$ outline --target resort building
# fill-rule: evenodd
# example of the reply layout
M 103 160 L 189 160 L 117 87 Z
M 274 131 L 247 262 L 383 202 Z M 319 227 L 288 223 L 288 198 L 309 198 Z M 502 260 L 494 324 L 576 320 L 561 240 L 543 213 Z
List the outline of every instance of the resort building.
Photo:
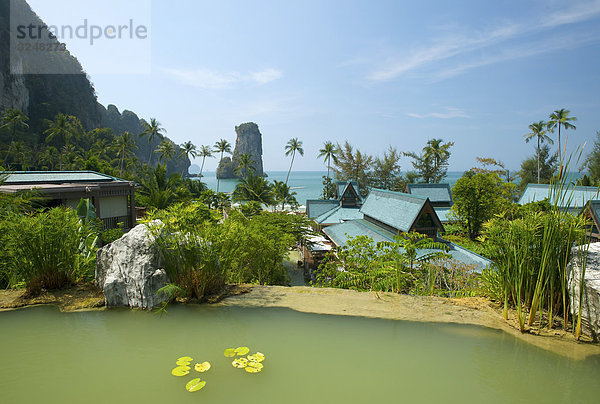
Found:
M 126 230 L 136 225 L 135 190 L 135 183 L 92 171 L 48 171 L 40 172 L 7 172 L 7 177 L 0 187 L 0 192 L 11 194 L 26 191 L 36 191 L 44 199 L 44 206 L 52 207 L 61 205 L 76 208 L 81 199 L 90 198 L 96 210 L 96 216 L 101 219 L 103 229 L 117 228 L 121 222 Z
M 349 220 L 362 219 L 364 215 L 359 211 L 364 201 L 360 195 L 358 183 L 355 181 L 341 181 L 336 183 L 336 194 L 334 199 L 326 200 L 307 200 L 306 205 L 306 211 L 309 218 L 313 219 L 320 229 L 332 225 L 342 223 Z
M 589 200 L 586 204 L 581 211 L 580 214 L 585 216 L 589 219 L 590 223 L 590 227 L 588 233 L 592 242 L 600 242 L 600 200 Z
M 453 260 L 471 267 L 476 271 L 480 271 L 491 264 L 489 260 L 464 248 L 440 238 L 439 234 L 445 230 L 429 197 L 377 189 L 372 189 L 360 208 L 359 212 L 364 217 L 357 219 L 345 220 L 340 223 L 327 226 L 322 229 L 323 232 L 335 246 L 342 247 L 346 245 L 349 238 L 364 235 L 370 237 L 375 242 L 394 241 L 394 237 L 399 233 L 414 231 L 424 234 L 437 241 L 447 245 Z M 314 260 L 314 264 L 318 266 L 318 260 Z
M 521 197 L 518 203 L 522 205 L 533 202 L 539 202 L 548 199 L 551 205 L 557 203 L 558 207 L 565 209 L 574 214 L 578 214 L 585 205 L 591 200 L 598 200 L 600 195 L 598 187 L 582 186 L 571 186 L 567 187 L 561 192 L 553 191 L 549 184 L 528 184 Z
M 439 184 L 408 184 L 406 190 L 408 194 L 425 197 L 429 199 L 437 214 L 439 219 L 442 223 L 446 223 L 450 222 L 449 215 L 450 209 L 453 204 L 451 188 L 448 183 L 443 183 Z

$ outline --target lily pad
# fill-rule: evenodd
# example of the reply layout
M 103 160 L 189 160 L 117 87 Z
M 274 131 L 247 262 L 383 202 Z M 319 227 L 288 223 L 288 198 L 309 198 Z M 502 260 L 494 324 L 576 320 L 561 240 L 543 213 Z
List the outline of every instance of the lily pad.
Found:
M 208 362 L 205 362 L 201 363 L 197 363 L 194 368 L 196 371 L 200 372 L 204 372 L 208 371 L 211 367 L 211 364 Z
M 199 378 L 195 378 L 190 381 L 186 384 L 186 388 L 189 392 L 193 392 L 197 391 L 201 389 L 206 385 L 206 381 L 203 381 Z
M 265 357 L 265 355 L 259 352 L 258 352 L 253 355 L 250 355 L 247 357 L 250 362 L 260 362 L 264 361 Z
M 180 361 L 185 362 L 189 362 L 193 361 L 193 358 L 192 358 L 188 356 L 184 356 L 177 359 L 178 363 Z
M 242 356 L 248 354 L 250 350 L 249 349 L 248 347 L 239 347 L 235 349 L 235 353 L 240 356 Z
M 261 371 L 262 369 L 254 367 L 248 366 L 245 369 L 246 372 L 251 373 L 257 373 Z
M 224 356 L 229 357 L 234 357 L 236 354 L 236 349 L 234 348 L 226 348 L 224 352 Z
M 179 366 L 172 369 L 171 373 L 175 376 L 184 376 L 188 374 L 189 374 L 190 367 L 188 366 Z
M 192 361 L 182 360 L 177 360 L 176 363 L 178 366 L 188 366 L 191 362 Z
M 232 363 L 233 366 L 237 368 L 245 368 L 248 364 L 248 360 L 245 358 L 237 358 L 239 359 L 235 359 Z

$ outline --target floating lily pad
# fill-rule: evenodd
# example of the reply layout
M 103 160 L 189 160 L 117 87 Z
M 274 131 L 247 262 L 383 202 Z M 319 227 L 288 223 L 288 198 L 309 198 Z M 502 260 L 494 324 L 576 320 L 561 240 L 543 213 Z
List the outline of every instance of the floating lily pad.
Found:
M 188 362 L 194 361 L 192 360 L 194 359 L 188 356 L 184 356 L 179 358 L 178 357 L 177 361 Z
M 249 362 L 247 366 L 248 367 L 254 368 L 259 370 L 259 371 L 263 369 L 264 365 L 262 363 L 256 362 Z
M 193 392 L 197 391 L 201 389 L 206 385 L 206 381 L 203 381 L 199 378 L 195 378 L 187 383 L 186 386 L 186 390 L 190 391 L 188 392 Z
M 261 371 L 262 369 L 257 368 L 249 366 L 248 365 L 245 369 L 246 372 L 251 373 L 257 373 Z
M 208 371 L 211 367 L 211 364 L 208 362 L 205 362 L 201 363 L 197 363 L 194 368 L 196 371 L 200 372 L 204 372 Z
M 189 374 L 190 367 L 188 366 L 179 366 L 172 369 L 171 373 L 175 376 L 184 376 L 188 374 Z
M 235 353 L 240 356 L 242 356 L 248 354 L 250 350 L 249 349 L 248 347 L 239 347 L 235 349 Z
M 237 358 L 239 359 L 235 359 L 232 363 L 233 366 L 237 368 L 245 368 L 248 364 L 248 360 L 245 358 Z
M 260 362 L 264 361 L 265 357 L 265 355 L 259 352 L 258 352 L 253 355 L 250 355 L 247 357 L 250 362 Z
M 234 357 L 236 354 L 236 349 L 234 348 L 226 348 L 224 352 L 224 356 L 229 357 Z
M 188 366 L 191 362 L 192 361 L 182 360 L 177 360 L 176 363 L 178 366 Z

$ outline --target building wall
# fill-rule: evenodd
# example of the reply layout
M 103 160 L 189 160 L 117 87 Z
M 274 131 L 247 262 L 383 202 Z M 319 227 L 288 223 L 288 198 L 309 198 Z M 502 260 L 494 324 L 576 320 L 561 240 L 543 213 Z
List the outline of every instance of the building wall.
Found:
M 127 196 L 115 196 L 113 197 L 104 197 L 99 199 L 100 205 L 100 219 L 114 217 L 128 216 L 128 200 Z

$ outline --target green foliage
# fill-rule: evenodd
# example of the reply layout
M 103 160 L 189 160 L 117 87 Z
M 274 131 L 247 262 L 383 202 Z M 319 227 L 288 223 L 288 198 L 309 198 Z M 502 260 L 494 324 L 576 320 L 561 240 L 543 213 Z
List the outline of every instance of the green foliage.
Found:
M 275 200 L 276 203 L 281 204 L 281 210 L 284 211 L 286 203 L 292 210 L 296 211 L 299 205 L 296 199 L 296 192 L 292 192 L 289 186 L 283 182 L 275 180 L 274 185 L 273 191 Z
M 537 183 L 537 177 L 538 157 L 540 162 L 540 183 L 548 185 L 556 172 L 557 166 L 558 156 L 556 153 L 552 155 L 550 153 L 550 147 L 547 145 L 543 145 L 535 155 L 525 160 L 521 164 L 521 168 L 518 173 L 520 179 L 518 187 L 520 191 L 524 190 L 528 183 Z
M 322 176 L 323 180 L 322 185 L 323 183 L 323 189 L 321 195 L 321 199 L 331 199 L 335 198 L 336 190 L 336 185 L 331 178 L 327 176 Z
M 591 183 L 595 185 L 600 186 L 600 131 L 596 131 L 596 139 L 594 143 L 593 148 L 589 155 L 587 157 L 582 168 L 583 169 L 587 170 Z
M 141 180 L 141 189 L 137 198 L 140 204 L 149 208 L 162 209 L 166 208 L 174 203 L 190 199 L 191 195 L 189 190 L 185 185 L 180 174 L 175 173 L 168 176 L 166 166 L 162 164 L 158 164 L 155 168 L 150 168 L 146 167 L 145 175 Z
M 14 213 L 3 218 L 2 225 L 7 233 L 3 235 L 2 240 L 5 249 L 9 251 L 11 261 L 3 269 L 11 287 L 23 281 L 30 293 L 37 293 L 44 289 L 55 289 L 89 278 L 93 276 L 97 238 L 92 227 L 82 222 L 73 209 L 61 208 L 55 208 L 46 212 L 24 215 Z
M 354 180 L 358 182 L 361 193 L 365 196 L 369 185 L 369 177 L 368 172 L 370 171 L 373 161 L 373 157 L 363 153 L 359 150 L 354 151 L 354 149 L 347 140 L 343 146 L 337 145 L 337 161 L 334 161 L 335 166 L 334 170 L 336 175 L 336 179 L 343 181 L 352 181 Z
M 487 173 L 475 173 L 468 170 L 456 183 L 452 191 L 454 203 L 451 209 L 451 214 L 458 220 L 465 224 L 469 238 L 474 239 L 480 232 L 482 225 L 496 215 L 505 211 L 510 204 L 512 199 L 511 194 L 512 184 L 504 182 L 497 174 L 491 172 Z
M 446 176 L 449 158 L 451 154 L 449 149 L 455 144 L 452 142 L 448 142 L 444 144 L 442 139 L 431 139 L 423 149 L 421 154 L 412 153 L 404 153 L 404 155 L 413 159 L 413 167 L 419 175 L 421 181 L 425 183 L 438 183 Z
M 263 177 L 250 173 L 247 177 L 241 180 L 237 185 L 232 196 L 232 200 L 240 202 L 255 201 L 265 205 L 274 205 L 275 201 L 273 185 Z
M 394 191 L 405 192 L 406 184 L 405 179 L 401 176 L 400 165 L 399 163 L 401 155 L 396 149 L 390 146 L 390 147 L 384 154 L 383 158 L 376 157 L 373 166 L 373 171 L 369 174 L 370 178 L 370 186 L 381 189 L 384 189 Z

